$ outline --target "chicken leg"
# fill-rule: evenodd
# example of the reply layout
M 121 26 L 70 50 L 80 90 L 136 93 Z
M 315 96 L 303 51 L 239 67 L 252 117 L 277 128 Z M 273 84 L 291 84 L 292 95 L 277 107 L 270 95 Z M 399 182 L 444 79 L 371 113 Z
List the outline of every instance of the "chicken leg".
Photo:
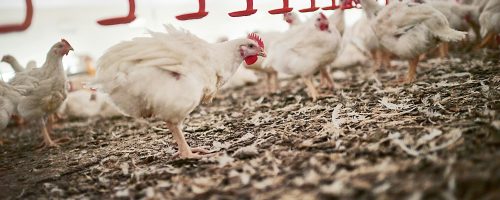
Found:
M 405 81 L 403 82 L 407 83 L 411 83 L 415 81 L 416 79 L 416 70 L 419 60 L 419 56 L 416 57 L 416 58 L 409 60 L 409 70 Z
M 266 72 L 267 80 L 267 84 L 268 90 L 270 93 L 274 93 L 277 92 L 278 88 L 279 88 L 277 78 L 277 72 L 273 70 L 272 71 L 268 71 Z
M 320 67 L 320 78 L 321 76 L 320 83 L 320 87 L 325 87 L 326 85 L 326 88 L 331 90 L 332 89 L 334 88 L 334 84 L 332 78 L 331 78 L 327 68 L 325 67 Z
M 212 155 L 213 154 L 209 154 L 209 151 L 202 148 L 191 148 L 187 143 L 180 127 L 180 123 L 174 123 L 166 122 L 166 125 L 168 129 L 172 132 L 173 137 L 177 144 L 179 149 L 179 152 L 174 155 L 174 157 L 178 156 L 181 158 L 200 158 Z M 205 155 L 199 155 L 201 154 L 207 154 Z M 196 153 L 201 153 L 199 154 L 194 154 Z
M 477 50 L 483 48 L 492 43 L 492 41 L 494 41 L 496 34 L 493 32 L 489 32 L 484 38 L 481 43 L 477 46 L 476 47 L 475 49 Z
M 313 84 L 311 79 L 313 79 L 309 76 L 302 78 L 309 91 L 310 95 L 309 93 L 310 96 L 313 100 L 314 103 L 317 99 L 319 95 L 319 94 L 314 85 Z
M 391 58 L 392 54 L 389 52 L 385 50 L 380 50 L 381 52 L 381 64 L 384 68 L 389 69 L 391 69 L 392 68 L 391 63 Z
M 24 126 L 26 122 L 24 119 L 16 115 L 12 115 L 12 118 L 18 126 Z
M 50 115 L 47 117 L 42 117 L 41 122 L 41 129 L 43 138 L 43 142 L 40 146 L 39 144 L 39 149 L 50 148 L 54 147 L 57 148 L 60 146 L 58 145 L 64 143 L 70 140 L 70 138 L 66 136 L 55 140 L 51 139 L 50 134 L 52 132 L 53 126 L 53 117 L 52 119 Z M 45 122 L 45 118 L 47 118 L 47 122 Z
M 439 54 L 441 59 L 446 59 L 448 57 L 449 47 L 449 43 L 445 42 L 442 42 L 440 46 L 439 47 Z
M 56 142 L 52 140 L 47 129 L 46 123 L 44 118 L 41 118 L 40 123 L 41 121 L 41 129 L 43 138 L 43 142 L 40 146 L 40 150 L 41 149 L 48 147 L 54 147 L 58 148 L 59 146 Z
M 373 67 L 375 71 L 376 71 L 382 68 L 382 66 L 383 54 L 381 50 L 377 49 L 377 50 L 372 51 L 372 56 L 374 60 L 374 67 Z

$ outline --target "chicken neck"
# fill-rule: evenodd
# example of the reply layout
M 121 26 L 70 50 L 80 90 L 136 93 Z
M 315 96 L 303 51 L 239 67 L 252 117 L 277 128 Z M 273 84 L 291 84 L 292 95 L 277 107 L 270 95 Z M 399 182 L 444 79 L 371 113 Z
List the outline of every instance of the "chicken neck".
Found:
M 213 58 L 216 59 L 217 65 L 213 66 L 217 74 L 220 78 L 221 83 L 219 87 L 226 83 L 229 79 L 237 70 L 243 61 L 243 59 L 237 49 L 247 41 L 246 39 L 235 39 L 237 40 L 232 40 L 220 43 L 214 43 L 212 47 L 212 53 L 215 54 Z
M 41 69 L 43 70 L 43 73 L 46 77 L 51 76 L 51 77 L 55 75 L 61 75 L 65 76 L 65 72 L 63 67 L 62 60 L 63 56 L 61 55 L 54 55 L 50 53 L 49 53 L 44 64 Z
M 17 59 L 13 58 L 12 60 L 7 61 L 11 66 L 13 70 L 17 73 L 17 72 L 21 72 L 25 70 L 24 69 L 20 64 Z

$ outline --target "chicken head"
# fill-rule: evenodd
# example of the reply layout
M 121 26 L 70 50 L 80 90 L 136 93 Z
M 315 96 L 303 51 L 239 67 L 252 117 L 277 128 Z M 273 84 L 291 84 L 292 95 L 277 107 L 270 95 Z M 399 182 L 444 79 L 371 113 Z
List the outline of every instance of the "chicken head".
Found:
M 258 59 L 258 56 L 265 57 L 266 57 L 266 54 L 264 50 L 264 44 L 262 40 L 257 34 L 253 33 L 252 33 L 248 35 L 249 42 L 246 44 L 241 45 L 239 50 L 240 52 L 241 57 L 245 60 L 246 65 L 251 65 L 255 63 Z
M 61 39 L 61 41 L 53 45 L 52 49 L 52 53 L 58 56 L 63 56 L 68 54 L 70 50 L 71 51 L 74 50 L 70 44 L 65 39 Z
M 327 17 L 322 13 L 320 13 L 318 17 L 314 20 L 316 20 L 315 25 L 319 30 L 324 31 L 329 31 L 329 22 Z

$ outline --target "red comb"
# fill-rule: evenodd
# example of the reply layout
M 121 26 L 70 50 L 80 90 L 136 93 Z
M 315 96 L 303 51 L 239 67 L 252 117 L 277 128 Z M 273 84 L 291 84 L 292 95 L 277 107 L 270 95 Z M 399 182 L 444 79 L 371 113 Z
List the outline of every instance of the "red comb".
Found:
M 322 13 L 320 13 L 321 20 L 322 19 L 327 19 L 327 17 Z
M 250 33 L 247 38 L 252 40 L 258 43 L 259 46 L 263 49 L 264 49 L 264 43 L 260 37 L 256 34 L 254 33 Z
M 70 48 L 71 46 L 69 43 L 69 41 L 68 43 L 65 39 L 61 39 L 61 43 L 62 42 L 69 46 Z

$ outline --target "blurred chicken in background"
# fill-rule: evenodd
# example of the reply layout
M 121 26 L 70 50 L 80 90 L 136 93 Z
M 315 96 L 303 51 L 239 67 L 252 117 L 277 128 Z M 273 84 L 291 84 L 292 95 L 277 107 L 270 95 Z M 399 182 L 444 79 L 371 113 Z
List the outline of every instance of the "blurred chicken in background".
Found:
M 483 48 L 488 46 L 492 48 L 499 48 L 500 42 L 500 0 L 489 0 L 485 5 L 483 10 L 481 12 L 479 19 L 480 24 L 481 28 L 481 35 L 483 38 L 482 42 L 476 48 Z
M 262 66 L 263 61 L 266 59 L 262 57 L 258 57 L 258 60 L 254 63 L 250 65 L 246 64 L 247 63 L 242 63 L 243 68 L 249 69 L 258 72 L 264 73 L 266 77 L 266 83 L 268 93 L 273 93 L 278 91 L 279 87 L 278 77 L 278 73 L 284 73 L 272 68 L 266 68 Z M 269 32 L 259 32 L 259 35 L 267 46 L 267 49 L 271 49 L 274 45 L 276 41 L 280 40 L 284 35 L 284 33 L 275 31 Z M 297 14 L 293 12 L 283 14 L 283 20 L 289 24 L 289 29 L 293 29 L 298 27 L 303 23 L 300 19 Z
M 13 79 L 9 81 L 9 84 L 21 91 L 21 96 L 16 103 L 17 113 L 23 118 L 30 120 L 39 120 L 43 139 L 42 147 L 57 147 L 58 140 L 52 140 L 50 134 L 52 131 L 53 120 L 51 116 L 65 100 L 67 95 L 67 77 L 62 63 L 62 59 L 70 51 L 74 49 L 72 47 L 67 41 L 63 39 L 60 41 L 53 45 L 47 54 L 46 61 L 40 68 L 36 68 L 31 70 L 17 73 Z
M 64 119 L 81 118 L 92 118 L 96 117 L 105 118 L 124 116 L 120 110 L 114 105 L 108 95 L 98 92 L 91 90 L 83 89 L 69 93 L 67 98 L 65 102 L 60 106 L 57 112 L 60 117 Z
M 451 28 L 460 31 L 467 32 L 471 31 L 472 35 L 468 34 L 463 44 L 467 45 L 472 42 L 471 38 L 479 38 L 480 34 L 479 29 L 479 7 L 475 5 L 460 4 L 456 2 L 450 1 L 429 1 L 429 0 L 424 3 L 431 6 L 440 12 L 445 16 L 448 21 Z M 443 59 L 448 57 L 449 47 L 449 42 L 442 42 L 439 46 L 439 56 Z
M 340 45 L 341 37 L 336 27 L 329 27 L 329 22 L 324 14 L 320 13 L 314 16 L 305 23 L 286 32 L 269 48 L 268 57 L 264 60 L 262 65 L 263 69 L 270 69 L 301 77 L 307 87 L 310 96 L 315 102 L 320 95 L 313 83 L 313 75 L 320 70 L 321 82 L 325 84 L 329 88 L 333 88 L 333 81 L 330 76 L 327 67 L 333 62 L 336 57 L 337 52 Z
M 416 70 L 421 54 L 428 52 L 432 48 L 436 47 L 440 41 L 445 42 L 454 42 L 463 40 L 467 36 L 465 32 L 457 31 L 451 28 L 445 16 L 440 12 L 431 6 L 424 4 L 406 3 L 394 1 L 381 9 L 371 5 L 376 5 L 375 0 L 361 0 L 364 9 L 371 13 L 375 14 L 375 18 L 371 19 L 370 24 L 381 44 L 388 50 L 402 59 L 409 60 L 409 68 L 407 76 L 403 81 L 409 83 L 416 81 Z
M 26 67 L 23 67 L 14 56 L 10 55 L 4 55 L 1 60 L 3 62 L 5 62 L 9 64 L 16 73 L 21 72 L 35 68 L 36 68 L 36 61 L 34 61 L 32 60 L 27 63 Z

